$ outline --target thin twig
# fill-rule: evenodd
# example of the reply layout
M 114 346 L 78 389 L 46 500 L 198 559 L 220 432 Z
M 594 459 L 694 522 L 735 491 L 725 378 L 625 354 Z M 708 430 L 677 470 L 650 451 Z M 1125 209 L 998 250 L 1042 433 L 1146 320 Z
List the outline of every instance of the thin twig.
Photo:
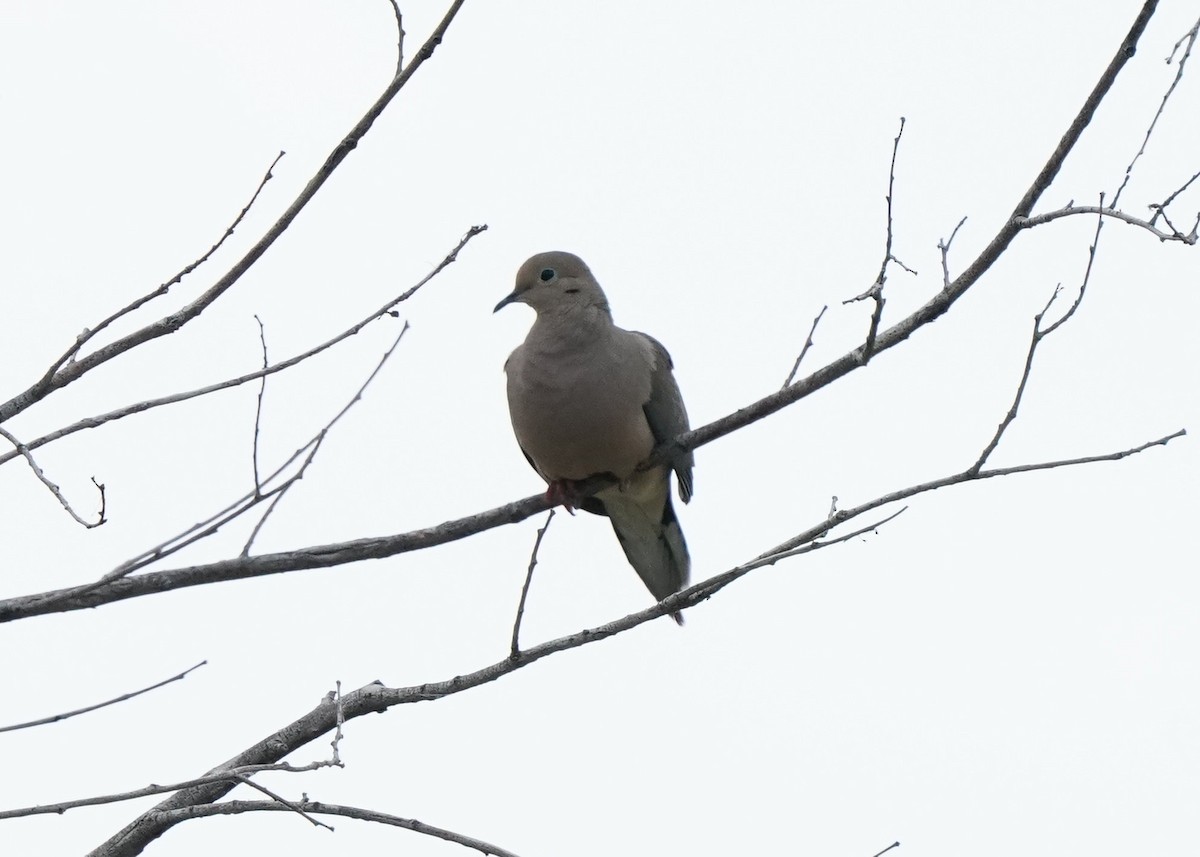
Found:
M 1037 347 L 1043 339 L 1053 333 L 1073 317 L 1084 299 L 1096 256 L 1103 220 L 1098 216 L 1094 238 L 1089 247 L 1088 259 L 1078 293 L 1073 303 L 1061 317 L 1047 327 L 1042 327 L 1043 319 L 1062 290 L 1060 284 L 1056 286 L 1044 308 L 1034 316 L 1033 328 L 1022 375 L 1010 407 L 990 441 L 985 447 L 971 469 L 977 472 L 983 466 L 999 444 L 1004 433 L 1015 419 L 1030 376 Z M 1103 194 L 1101 194 L 1099 210 L 1103 210 Z
M 1127 166 L 1123 180 L 1112 199 L 1112 206 L 1115 207 L 1129 182 L 1135 165 L 1145 152 L 1157 123 L 1163 114 L 1169 99 L 1182 79 L 1185 67 L 1200 30 L 1200 19 L 1177 43 L 1166 61 L 1169 65 L 1182 44 L 1186 41 L 1186 46 L 1179 60 L 1175 76 L 1162 98 L 1157 110 L 1148 127 L 1138 151 Z
M 875 348 L 876 352 L 896 346 L 921 327 L 939 318 L 986 273 L 1022 229 L 1021 221 L 1027 218 L 1033 206 L 1052 182 L 1121 70 L 1136 51 L 1136 46 L 1157 5 L 1156 0 L 1146 0 L 1130 30 L 1064 135 L 1033 182 L 1016 205 L 1010 218 L 979 255 L 957 278 L 926 304 L 879 335 Z M 865 363 L 863 348 L 859 347 L 784 389 L 763 398 L 724 417 L 659 445 L 641 468 L 655 467 L 680 450 L 695 449 L 789 406 L 861 367 Z M 545 505 L 526 500 L 511 505 L 506 511 L 529 515 L 545 509 Z M 482 525 L 487 526 L 488 512 L 474 518 Z M 0 602 L 0 616 L 4 613 L 4 602 Z
M 208 564 L 150 573 L 114 582 L 86 594 L 43 606 L 53 592 L 0 600 L 0 621 L 11 621 L 44 612 L 80 609 L 157 591 L 303 569 L 325 567 L 431 547 L 536 514 L 550 507 L 541 493 L 492 510 L 412 532 L 251 557 L 241 557 Z M 1026 216 L 1049 185 L 1128 59 L 1134 54 L 1137 43 L 1157 4 L 1147 0 L 1125 39 L 1038 176 L 1015 206 L 1013 214 L 977 258 L 947 287 L 911 315 L 879 334 L 875 351 L 886 350 L 904 341 L 916 330 L 942 316 L 995 262 L 1021 230 L 1016 219 Z M 713 422 L 661 444 L 640 467 L 653 467 L 682 450 L 695 449 L 786 407 L 864 365 L 861 346 L 793 384 Z M 591 487 L 593 491 L 612 483 L 599 480 Z
M 334 427 L 357 402 L 361 401 L 367 389 L 394 353 L 409 328 L 408 322 L 406 321 L 391 345 L 380 358 L 373 369 L 351 398 L 310 440 L 303 448 L 308 448 L 308 453 L 301 465 L 293 475 L 271 492 L 274 496 L 263 515 L 254 527 L 243 548 L 241 556 L 248 556 L 253 543 L 268 518 L 291 487 L 301 480 L 319 452 L 324 442 Z M 135 567 L 125 569 L 122 576 L 144 566 L 140 565 Z
M 886 233 L 885 256 L 882 263 L 878 281 L 881 286 L 886 278 L 886 270 L 888 263 L 894 261 L 904 269 L 915 275 L 917 273 L 909 268 L 893 254 L 893 210 L 895 167 L 898 154 L 898 149 L 906 122 L 905 117 L 900 117 L 900 126 L 896 137 L 893 142 L 893 150 L 889 167 L 888 191 L 886 196 L 887 210 L 887 224 Z
M 334 832 L 333 827 L 314 818 L 299 804 L 287 800 L 273 791 L 262 785 L 253 781 L 244 775 L 239 775 L 235 778 L 243 784 L 261 792 L 266 795 L 279 805 L 298 814 L 315 826 Z
M 882 855 L 895 848 L 900 847 L 901 842 L 896 841 L 879 852 L 872 857 L 882 857 Z
M 233 788 L 229 772 L 247 773 L 248 766 L 269 765 L 333 729 L 340 718 L 347 720 L 399 705 L 439 699 L 487 684 L 550 655 L 590 644 L 683 609 L 711 597 L 721 589 L 750 572 L 741 565 L 685 589 L 647 608 L 614 621 L 531 647 L 478 670 L 443 681 L 402 688 L 389 688 L 375 683 L 356 690 L 335 705 L 327 696 L 316 708 L 231 759 L 194 788 L 173 795 L 126 826 L 93 854 L 116 853 L 105 849 L 134 848 L 155 839 L 184 817 L 211 812 L 202 806 L 216 802 Z M 1016 466 L 973 473 L 966 471 L 880 496 L 859 506 L 836 514 L 833 524 L 841 524 L 872 509 L 923 492 L 982 479 L 1128 457 L 1185 434 L 1181 431 L 1139 446 L 1105 455 Z M 826 535 L 831 525 L 827 519 L 751 561 L 758 567 L 778 562 L 782 555 Z M 0 812 L 0 818 L 61 811 L 54 807 L 34 807 L 16 811 Z M 167 814 L 187 807 L 195 808 L 176 815 Z
M 512 657 L 517 657 L 520 651 L 519 644 L 519 636 L 521 624 L 534 569 L 537 563 L 538 550 L 555 514 L 555 509 L 551 509 L 545 523 L 537 532 L 520 597 L 511 637 L 511 645 L 510 652 Z
M 457 259 L 458 254 L 472 238 L 488 229 L 487 225 L 478 225 L 470 228 L 441 262 L 416 284 L 355 324 L 328 340 L 304 352 L 274 365 L 221 382 L 192 390 L 128 405 L 105 414 L 83 419 L 29 442 L 28 448 L 32 450 L 80 430 L 93 428 L 138 413 L 158 407 L 173 404 L 234 387 L 290 368 L 324 351 L 354 335 L 378 319 L 395 317 L 394 307 L 407 300 Z M 17 456 L 15 452 L 0 454 L 0 465 Z
M 267 375 L 263 374 L 261 381 L 256 403 L 252 448 L 253 493 L 256 498 L 261 495 L 261 484 L 258 460 L 260 429 L 263 400 L 265 393 Z M 258 325 L 259 329 L 262 354 L 262 366 L 264 373 L 269 366 L 268 350 L 265 335 L 265 328 L 260 317 L 255 313 L 254 318 Z
M 255 203 L 268 181 L 273 178 L 273 170 L 286 152 L 280 150 L 260 181 L 251 198 L 216 242 L 203 254 L 154 290 L 115 312 L 91 328 L 86 328 L 63 354 L 53 362 L 36 386 L 50 383 L 54 375 L 65 363 L 74 362 L 80 349 L 97 334 L 121 318 L 135 311 L 149 302 L 168 293 L 171 287 L 179 283 L 189 274 L 205 263 L 232 235 Z
M 48 478 L 33 456 L 28 446 L 22 443 L 12 434 L 0 426 L 0 436 L 9 441 L 15 447 L 15 454 L 21 455 L 26 461 L 33 473 L 59 502 L 62 506 L 75 521 L 86 528 L 90 529 L 103 525 L 106 521 L 106 496 L 104 484 L 97 482 L 93 476 L 90 481 L 97 487 L 100 497 L 100 508 L 97 520 L 93 522 L 83 519 L 74 509 L 62 493 L 59 486 Z
M 198 663 L 178 674 L 141 689 L 118 696 L 106 701 L 70 711 L 31 721 L 0 727 L 0 733 L 5 732 L 40 726 L 70 718 L 125 701 L 149 692 L 176 681 L 182 680 L 191 672 L 207 664 L 206 660 Z
M 829 531 L 832 526 L 836 526 L 882 506 L 942 488 L 986 479 L 1066 467 L 1072 467 L 1108 461 L 1118 461 L 1157 446 L 1166 446 L 1170 441 L 1187 435 L 1186 429 L 1180 429 L 1172 433 L 1124 450 L 1103 454 L 976 471 L 971 467 L 953 474 L 879 496 L 860 505 L 839 511 L 835 515 L 776 546 L 761 556 L 785 552 Z
M 893 204 L 895 168 L 899 145 L 906 122 L 905 117 L 901 117 L 898 133 L 894 140 L 889 172 L 888 188 L 886 196 L 886 232 L 884 257 L 876 280 L 868 290 L 850 299 L 843 301 L 843 305 L 871 298 L 874 302 L 874 308 L 864 344 L 860 351 L 862 361 L 864 365 L 869 361 L 874 352 L 883 309 L 886 300 L 883 296 L 888 264 L 894 262 L 907 272 L 916 275 L 916 271 L 908 267 L 893 254 Z
M 116 582 L 148 566 L 212 535 L 262 502 L 270 500 L 270 504 L 251 532 L 239 556 L 246 558 L 254 540 L 263 527 L 267 518 L 290 488 L 303 477 L 332 428 L 362 396 L 365 391 L 395 350 L 408 328 L 406 321 L 398 336 L 351 399 L 325 426 L 252 492 L 248 493 L 214 515 L 166 541 L 126 561 L 96 580 L 76 587 L 47 594 L 48 606 L 61 599 L 70 599 Z M 263 490 L 305 451 L 307 454 L 297 470 L 277 486 Z
M 337 816 L 394 826 L 468 847 L 487 855 L 498 857 L 518 857 L 514 853 L 493 844 L 419 821 L 357 807 L 312 801 L 302 801 L 299 806 L 309 813 Z M 155 817 L 163 826 L 171 826 L 185 820 L 222 815 L 232 815 L 250 812 L 281 812 L 287 809 L 274 802 L 233 800 L 226 802 L 205 804 L 161 811 Z
M 1174 225 L 1166 213 L 1165 208 L 1154 204 L 1149 207 L 1156 209 L 1155 218 L 1161 217 L 1167 228 L 1171 230 L 1173 234 L 1184 235 Z M 1198 212 L 1195 221 L 1187 235 L 1194 243 L 1197 236 L 1200 233 L 1200 212 Z
M 402 73 L 404 61 L 404 44 L 405 32 L 403 28 L 402 13 L 397 0 L 390 0 L 393 11 L 396 24 L 397 34 L 397 60 L 395 73 L 397 77 Z
M 340 743 L 343 738 L 343 727 L 345 720 L 342 698 L 341 680 L 337 680 L 334 695 L 334 702 L 336 706 L 336 712 L 335 735 L 331 742 L 331 759 L 334 764 L 339 766 L 343 765 L 340 759 Z
M 239 555 L 243 557 L 249 556 L 254 542 L 265 525 L 267 520 L 289 491 L 302 477 L 315 458 L 324 435 L 318 434 L 303 447 L 308 452 L 298 469 L 281 484 L 266 495 L 259 494 L 252 501 L 223 518 L 221 522 L 222 526 L 247 512 L 260 501 L 270 497 L 270 503 L 251 529 Z M 126 576 L 192 544 L 215 533 L 216 527 L 207 529 L 186 541 L 174 546 L 168 551 L 149 556 L 135 565 L 129 565 L 120 569 L 120 574 L 115 570 L 110 575 L 114 580 Z
M 521 500 L 464 518 L 443 522 L 433 527 L 390 536 L 368 538 L 311 547 L 301 550 L 243 557 L 182 568 L 148 572 L 95 587 L 82 595 L 66 589 L 0 601 L 0 624 L 36 615 L 85 609 L 145 595 L 201 585 L 308 569 L 328 567 L 364 560 L 388 557 L 451 542 L 487 529 L 519 521 L 550 508 L 544 491 Z M 959 473 L 887 495 L 853 509 L 839 511 L 804 533 L 805 541 L 880 505 L 953 484 L 1031 471 L 1122 459 L 1187 434 L 1184 429 L 1131 449 L 1106 454 L 1006 468 Z M 789 541 L 771 550 L 780 552 L 803 543 Z M 588 490 L 579 485 L 580 495 L 605 483 L 602 479 L 590 484 Z M 659 604 L 677 604 L 675 595 Z M 521 651 L 521 658 L 527 657 L 529 649 Z
M 1032 369 L 1036 348 L 1044 338 L 1050 335 L 1073 317 L 1081 304 L 1086 292 L 1095 260 L 1103 221 L 1102 216 L 1097 216 L 1096 230 L 1092 242 L 1089 246 L 1088 258 L 1083 278 L 1077 295 L 1071 306 L 1059 319 L 1043 329 L 1042 322 L 1045 315 L 1050 309 L 1061 290 L 1060 284 L 1056 286 L 1045 306 L 1034 318 L 1033 329 L 1022 375 L 1009 410 L 998 426 L 997 430 L 971 469 L 977 473 L 998 445 L 1005 431 L 1016 417 Z M 1103 211 L 1103 194 L 1101 194 L 1099 210 Z
M 1032 368 L 1036 349 L 1045 334 L 1040 329 L 1041 321 L 1061 291 L 1061 286 L 1056 285 L 1051 297 L 1041 312 L 1037 313 L 1034 317 L 1033 329 L 1021 377 L 1010 407 L 998 426 L 994 434 L 970 469 L 977 473 L 986 462 L 999 443 L 1006 430 L 1016 418 Z
M 0 811 L 0 820 L 12 818 L 49 814 L 61 814 L 69 810 L 84 807 L 124 802 L 158 794 L 163 794 L 219 784 L 229 787 L 225 791 L 233 788 L 246 776 L 264 772 L 306 773 L 324 768 L 343 766 L 326 760 L 298 766 L 283 762 L 241 765 L 210 772 L 200 777 L 164 785 L 152 784 L 139 789 L 60 802 Z
M 943 275 L 943 288 L 946 289 L 950 288 L 951 282 L 948 265 L 948 254 L 952 243 L 957 234 L 966 221 L 968 216 L 963 216 L 956 226 L 947 240 L 939 239 L 937 247 L 940 252 Z
M 146 342 L 175 332 L 195 318 L 233 286 L 281 236 L 367 133 L 391 101 L 435 51 L 465 0 L 452 0 L 449 9 L 403 72 L 390 81 L 384 91 L 342 140 L 334 147 L 321 166 L 295 199 L 261 238 L 222 277 L 200 296 L 174 313 L 147 325 L 41 378 L 28 388 L 0 406 L 0 424 L 57 390 L 67 386 L 98 366 Z
M 1028 217 L 1033 207 L 1052 183 L 1124 66 L 1135 53 L 1137 45 L 1157 5 L 1157 0 L 1146 0 L 1125 38 L 1041 170 L 1016 204 L 1009 218 L 974 260 L 948 286 L 911 314 L 879 334 L 874 349 L 876 353 L 892 348 L 904 341 L 917 330 L 941 317 L 995 264 L 1022 229 L 1019 221 Z M 659 445 L 639 469 L 647 469 L 660 465 L 683 450 L 698 448 L 795 403 L 863 366 L 865 362 L 864 346 L 860 346 L 784 389 L 756 401 L 706 425 Z
M 546 655 L 540 653 L 545 650 L 545 646 L 540 646 L 522 653 L 521 656 L 516 660 L 517 662 L 513 664 L 512 669 L 516 669 L 529 663 L 533 659 L 537 657 L 541 657 Z M 163 827 L 169 826 L 171 825 L 155 822 L 152 817 L 152 822 L 151 826 L 156 829 L 147 834 L 151 838 L 161 833 Z M 653 610 L 657 611 L 655 615 L 662 615 L 668 608 L 664 605 L 656 605 Z M 457 685 L 458 689 L 463 689 L 464 685 L 462 678 L 456 678 L 453 682 Z M 593 635 L 586 640 L 576 644 L 578 645 L 582 645 L 600 637 Z M 989 471 L 985 476 L 998 475 L 1003 475 L 996 471 Z M 276 752 L 279 748 L 275 747 L 263 751 L 266 752 Z M 426 693 L 438 690 L 438 688 L 430 686 Z M 975 474 L 975 478 L 985 478 L 984 474 Z M 1156 442 L 1157 443 L 1162 443 L 1171 438 L 1166 438 Z M 1054 466 L 1061 466 L 1064 464 L 1071 463 L 1073 462 L 1063 462 Z M 372 700 L 366 700 L 370 702 L 374 701 L 374 704 L 378 704 L 377 698 Z M 1126 451 L 1126 454 L 1131 454 L 1138 449 L 1131 451 Z M 489 681 L 492 680 L 495 676 L 485 679 Z M 435 697 L 423 696 L 422 698 L 437 698 Z M 480 683 L 485 680 L 482 676 L 480 679 Z M 607 636 L 611 634 L 605 633 L 604 636 Z M 945 312 L 944 308 L 940 311 Z M 471 677 L 462 677 L 466 679 Z M 184 810 L 175 810 L 181 812 Z M 616 631 L 611 632 L 616 634 Z M 674 608 L 678 610 L 678 607 Z M 457 690 L 453 691 L 457 693 Z M 146 816 L 142 817 L 146 819 Z M 649 619 L 643 620 L 648 621 Z
M 881 519 L 848 533 L 821 541 L 814 540 L 797 547 L 763 556 L 739 567 L 745 571 L 750 571 L 756 568 L 774 564 L 780 561 L 846 542 L 866 533 L 874 532 L 908 510 L 909 506 L 905 506 Z M 825 539 L 824 535 L 817 537 Z
M 972 468 L 978 472 L 1000 441 L 1005 431 L 1015 418 L 1031 371 L 1037 344 L 1073 317 L 1083 300 L 1095 261 L 1105 217 L 1111 217 L 1147 230 L 1163 241 L 1179 241 L 1193 246 L 1198 240 L 1197 231 L 1200 227 L 1200 214 L 1190 233 L 1185 235 L 1172 225 L 1165 211 L 1166 206 L 1194 180 L 1195 176 L 1161 204 L 1150 206 L 1155 213 L 1149 222 L 1115 209 L 1120 197 L 1131 180 L 1133 170 L 1145 151 L 1170 98 L 1182 78 L 1185 66 L 1200 29 L 1199 19 L 1195 26 L 1176 44 L 1166 62 L 1171 62 L 1182 44 L 1187 41 L 1174 78 L 1163 96 L 1138 149 L 1126 168 L 1123 179 L 1109 205 L 1105 206 L 1105 195 L 1101 192 L 1098 206 L 1075 207 L 1072 203 L 1054 212 L 1020 219 L 1022 227 L 1028 228 L 1073 214 L 1096 214 L 1097 220 L 1093 241 L 1089 247 L 1087 264 L 1080 288 L 1075 300 L 1065 314 L 1054 323 L 1042 330 L 1042 320 L 1060 291 L 1057 286 L 1046 307 L 1036 317 L 1023 373 L 1011 406 L 992 438 Z M 1155 225 L 1160 216 L 1170 229 L 1170 234 L 1158 229 Z
M 1160 215 L 1166 217 L 1164 210 L 1181 194 L 1187 190 L 1200 176 L 1200 171 L 1198 171 L 1178 188 L 1174 191 L 1160 203 L 1152 204 L 1149 207 L 1156 212 L 1149 222 L 1152 226 Z
M 299 478 L 312 460 L 325 433 L 340 416 L 340 414 L 324 429 L 298 449 L 270 475 L 257 486 L 259 490 L 249 493 L 218 512 L 181 533 L 125 562 L 99 580 L 81 587 L 90 589 L 95 584 L 118 579 L 165 557 L 212 534 L 262 501 L 272 499 L 272 508 Z M 293 365 L 351 335 L 377 318 L 392 314 L 391 308 L 411 296 L 456 259 L 458 254 L 472 237 L 486 230 L 487 225 L 471 227 L 458 244 L 426 277 L 363 321 L 316 348 L 271 368 L 271 372 Z M 297 473 L 275 488 L 265 492 L 261 490 L 263 485 L 269 485 L 305 452 L 307 457 Z M 225 384 L 204 388 L 201 392 L 207 392 L 257 377 L 265 377 L 265 373 L 260 371 Z M 268 509 L 251 534 L 243 550 L 243 556 L 248 555 L 249 547 L 272 509 Z M 371 376 L 373 378 L 407 329 L 407 321 L 399 335 Z
M 1104 221 L 1102 216 L 1098 216 L 1092 242 L 1089 246 L 1087 260 L 1084 273 L 1076 297 L 1069 309 L 1057 320 L 1039 333 L 1039 339 L 1051 334 L 1073 317 L 1084 299 L 1094 266 Z M 1053 295 L 1043 312 L 1047 311 L 1053 302 Z M 1040 324 L 1040 315 L 1035 321 L 1035 325 Z M 1100 199 L 1102 206 L 1104 197 L 1102 192 Z
M 1090 214 L 1115 219 L 1146 230 L 1163 242 L 1179 242 L 1189 245 L 1195 245 L 1198 239 L 1196 229 L 1187 234 L 1174 230 L 1168 232 L 1158 229 L 1151 220 L 1142 219 L 1111 207 L 1097 206 L 1070 206 L 1029 217 L 1019 219 L 1018 224 L 1023 229 L 1031 228 L 1068 216 Z
M 781 388 L 786 388 L 792 383 L 804 357 L 813 344 L 813 336 L 819 322 L 828 308 L 826 304 L 814 319 L 807 337 L 798 356 Z
M 310 441 L 311 448 L 305 460 L 295 474 L 279 487 L 274 498 L 256 524 L 243 547 L 241 556 L 248 556 L 254 541 L 269 517 L 293 485 L 300 481 L 320 450 L 324 441 L 338 421 L 362 398 L 366 390 L 390 358 L 410 327 L 406 320 L 399 334 L 377 363 L 375 367 L 351 399 Z

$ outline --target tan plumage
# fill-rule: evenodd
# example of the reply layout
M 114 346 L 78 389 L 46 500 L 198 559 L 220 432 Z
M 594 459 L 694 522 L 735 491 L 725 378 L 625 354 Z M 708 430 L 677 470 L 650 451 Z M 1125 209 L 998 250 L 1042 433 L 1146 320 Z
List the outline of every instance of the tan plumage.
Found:
M 517 272 L 515 290 L 497 305 L 496 310 L 512 302 L 528 303 L 538 314 L 523 344 L 514 349 L 505 366 L 510 414 L 517 441 L 531 464 L 551 486 L 549 491 L 596 474 L 611 474 L 622 482 L 582 502 L 581 509 L 608 516 L 627 557 L 654 597 L 660 600 L 688 585 L 690 558 L 670 499 L 668 468 L 662 465 L 639 473 L 634 470 L 656 445 L 689 429 L 687 415 L 666 349 L 650 336 L 615 326 L 605 294 L 584 262 L 577 256 L 562 251 L 533 255 Z M 686 503 L 691 497 L 693 456 L 686 452 L 672 460 L 681 497 Z

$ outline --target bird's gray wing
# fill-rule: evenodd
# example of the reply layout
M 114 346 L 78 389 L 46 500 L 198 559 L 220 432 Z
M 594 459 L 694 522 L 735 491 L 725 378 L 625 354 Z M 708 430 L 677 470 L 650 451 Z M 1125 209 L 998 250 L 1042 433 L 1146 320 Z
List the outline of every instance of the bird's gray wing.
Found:
M 633 332 L 650 344 L 654 358 L 651 376 L 650 398 L 642 407 L 657 444 L 668 442 L 691 428 L 681 392 L 673 374 L 673 363 L 669 354 L 663 345 L 648 334 Z M 675 453 L 670 460 L 677 477 L 679 496 L 686 504 L 693 494 L 693 474 L 694 457 L 691 451 Z

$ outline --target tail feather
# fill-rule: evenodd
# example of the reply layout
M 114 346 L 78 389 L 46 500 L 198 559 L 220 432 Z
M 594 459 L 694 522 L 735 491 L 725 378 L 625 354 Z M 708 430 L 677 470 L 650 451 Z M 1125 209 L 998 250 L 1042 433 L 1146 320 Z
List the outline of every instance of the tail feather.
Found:
M 688 585 L 690 573 L 690 559 L 686 543 L 669 495 L 667 480 L 656 480 L 656 484 L 641 492 L 616 489 L 603 493 L 602 504 L 627 558 L 653 596 L 660 601 Z M 671 614 L 678 624 L 683 624 L 682 615 L 678 612 Z

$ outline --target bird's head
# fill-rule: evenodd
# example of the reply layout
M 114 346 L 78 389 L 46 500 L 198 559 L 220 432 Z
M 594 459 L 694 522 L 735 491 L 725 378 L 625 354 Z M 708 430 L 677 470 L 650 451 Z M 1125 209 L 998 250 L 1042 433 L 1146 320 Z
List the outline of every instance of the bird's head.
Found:
M 518 270 L 513 291 L 496 305 L 494 312 L 512 303 L 520 302 L 529 305 L 539 314 L 550 312 L 569 312 L 596 306 L 608 314 L 609 309 L 606 297 L 586 264 L 576 255 L 561 251 L 551 251 L 532 256 Z

